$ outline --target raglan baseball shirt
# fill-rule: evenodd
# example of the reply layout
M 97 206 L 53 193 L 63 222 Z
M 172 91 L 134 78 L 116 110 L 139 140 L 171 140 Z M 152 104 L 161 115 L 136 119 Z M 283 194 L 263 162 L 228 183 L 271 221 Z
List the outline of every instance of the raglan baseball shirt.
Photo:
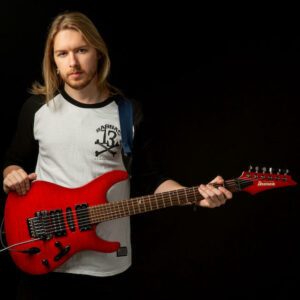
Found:
M 21 111 L 16 132 L 6 156 L 4 168 L 10 165 L 19 165 L 28 173 L 34 172 L 33 165 L 37 174 L 37 179 L 54 183 L 66 187 L 71 188 L 83 186 L 97 177 L 111 170 L 130 170 L 137 185 L 145 186 L 145 192 L 150 193 L 167 178 L 158 171 L 157 167 L 151 164 L 148 149 L 143 148 L 141 141 L 145 139 L 141 134 L 139 138 L 139 127 L 142 119 L 140 109 L 133 100 L 134 136 L 133 155 L 126 159 L 122 152 L 121 132 L 118 108 L 119 95 L 112 96 L 103 102 L 95 104 L 84 104 L 73 99 L 62 89 L 47 105 L 43 96 L 31 96 L 24 104 Z M 103 253 L 92 251 L 81 251 L 77 253 L 55 271 L 96 276 L 111 276 L 125 271 L 131 264 L 130 217 L 126 217 L 97 224 L 96 234 L 104 240 L 120 242 L 122 251 L 110 253 Z M 107 200 L 111 202 L 130 198 L 130 183 L 129 180 L 116 183 L 107 193 Z

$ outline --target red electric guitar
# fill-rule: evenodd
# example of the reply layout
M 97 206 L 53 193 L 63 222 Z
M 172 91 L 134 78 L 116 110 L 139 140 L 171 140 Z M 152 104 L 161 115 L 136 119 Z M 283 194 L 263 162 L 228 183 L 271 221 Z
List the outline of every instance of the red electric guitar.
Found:
M 30 191 L 24 196 L 18 196 L 15 192 L 10 192 L 7 198 L 4 218 L 7 244 L 13 260 L 18 267 L 25 272 L 32 274 L 44 274 L 54 270 L 79 251 L 88 249 L 107 253 L 117 251 L 120 246 L 119 242 L 106 241 L 96 236 L 95 227 L 98 223 L 114 219 L 169 207 L 195 203 L 202 199 L 197 187 L 193 187 L 167 192 L 108 203 L 106 199 L 106 192 L 114 184 L 127 178 L 127 173 L 123 171 L 111 171 L 97 178 L 86 185 L 72 189 L 63 187 L 44 181 L 33 181 Z M 265 190 L 289 186 L 297 184 L 287 173 L 283 175 L 261 172 L 243 172 L 239 178 L 225 181 L 224 186 L 232 192 L 244 191 L 254 194 Z

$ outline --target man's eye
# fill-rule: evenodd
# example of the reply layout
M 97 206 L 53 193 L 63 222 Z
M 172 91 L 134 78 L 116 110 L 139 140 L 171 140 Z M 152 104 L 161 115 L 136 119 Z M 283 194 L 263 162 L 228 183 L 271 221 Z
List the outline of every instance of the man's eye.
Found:
M 87 51 L 87 49 L 79 49 L 78 52 L 81 53 L 86 53 Z
M 59 52 L 58 55 L 59 56 L 61 57 L 66 55 L 66 52 Z

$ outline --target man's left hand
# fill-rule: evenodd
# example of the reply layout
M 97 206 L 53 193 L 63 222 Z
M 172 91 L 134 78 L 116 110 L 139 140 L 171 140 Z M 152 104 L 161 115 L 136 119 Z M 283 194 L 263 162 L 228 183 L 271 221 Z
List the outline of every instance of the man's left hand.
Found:
M 201 200 L 196 204 L 203 207 L 213 208 L 218 207 L 225 204 L 227 200 L 232 198 L 232 193 L 228 190 L 222 186 L 218 187 L 217 188 L 212 185 L 213 183 L 222 184 L 224 183 L 224 179 L 220 176 L 218 176 L 208 184 L 206 185 L 201 184 L 198 189 L 200 194 L 205 198 Z

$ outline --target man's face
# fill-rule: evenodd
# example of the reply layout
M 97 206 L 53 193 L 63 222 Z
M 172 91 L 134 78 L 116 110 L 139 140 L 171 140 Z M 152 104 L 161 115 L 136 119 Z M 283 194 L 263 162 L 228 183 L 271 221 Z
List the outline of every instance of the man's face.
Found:
M 96 49 L 88 45 L 86 41 L 78 31 L 70 29 L 66 29 L 57 33 L 54 40 L 54 60 L 61 76 L 64 82 L 72 88 L 78 90 L 82 89 L 89 85 L 92 82 L 97 82 L 98 55 Z

